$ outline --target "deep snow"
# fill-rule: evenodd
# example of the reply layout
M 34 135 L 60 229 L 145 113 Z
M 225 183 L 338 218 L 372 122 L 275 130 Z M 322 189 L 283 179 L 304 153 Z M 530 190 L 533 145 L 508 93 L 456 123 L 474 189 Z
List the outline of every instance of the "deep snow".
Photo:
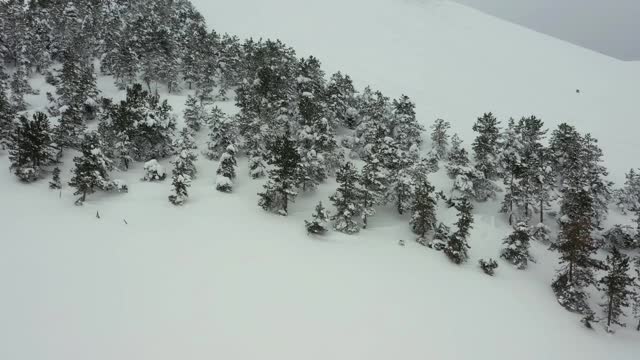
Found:
M 303 224 L 319 199 L 329 206 L 328 196 L 336 187 L 331 181 L 315 193 L 300 195 L 287 218 L 266 214 L 256 205 L 262 182 L 248 178 L 246 161 L 241 158 L 232 195 L 215 191 L 215 163 L 199 156 L 199 175 L 191 187 L 189 201 L 181 208 L 169 204 L 170 179 L 160 183 L 142 183 L 143 163 L 126 173 L 113 175 L 129 182 L 130 194 L 93 194 L 82 208 L 73 206 L 74 197 L 67 185 L 60 193 L 48 189 L 46 180 L 32 185 L 20 184 L 8 171 L 0 172 L 0 224 L 0 359 L 134 359 L 139 360 L 210 359 L 634 359 L 640 355 L 640 335 L 631 329 L 621 329 L 614 335 L 584 329 L 576 317 L 558 305 L 550 288 L 557 259 L 540 243 L 531 249 L 538 262 L 519 272 L 501 260 L 495 278 L 485 276 L 477 266 L 478 258 L 497 257 L 502 239 L 509 229 L 495 202 L 477 205 L 468 264 L 455 267 L 442 254 L 413 243 L 406 218 L 384 209 L 371 219 L 370 228 L 353 237 L 333 232 L 322 238 L 307 237 Z M 193 0 L 214 28 L 244 36 L 278 37 L 298 49 L 298 54 L 319 56 L 328 72 L 340 69 L 352 75 L 359 86 L 370 85 L 393 97 L 405 93 L 416 101 L 419 117 L 427 127 L 438 117 L 451 121 L 469 145 L 472 139 L 471 124 L 482 112 L 492 111 L 502 117 L 537 114 L 550 126 L 565 120 L 591 132 L 601 141 L 614 178 L 619 180 L 637 152 L 636 104 L 639 68 L 509 24 L 454 3 L 380 0 L 302 2 L 293 0 L 216 2 Z M 169 97 L 176 113 L 181 114 L 187 92 Z M 446 191 L 451 182 L 440 172 L 431 180 Z M 456 212 L 440 207 L 438 218 L 451 223 Z M 104 95 L 115 95 L 110 78 L 100 79 Z M 64 184 L 70 179 L 71 155 L 67 155 L 62 173 Z M 42 96 L 30 98 L 35 110 L 44 105 Z M 9 168 L 6 153 L 0 153 L 0 168 Z M 217 104 L 231 113 L 234 103 Z

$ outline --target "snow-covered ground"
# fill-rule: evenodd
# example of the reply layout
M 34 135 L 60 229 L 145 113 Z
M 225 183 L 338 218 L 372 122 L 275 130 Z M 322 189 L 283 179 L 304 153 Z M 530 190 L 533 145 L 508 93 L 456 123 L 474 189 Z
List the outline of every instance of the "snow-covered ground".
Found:
M 173 207 L 168 201 L 170 182 L 142 183 L 143 163 L 121 176 L 129 183 L 129 194 L 92 194 L 84 207 L 75 207 L 69 186 L 60 193 L 49 190 L 45 181 L 29 185 L 20 184 L 8 171 L 0 172 L 0 359 L 38 360 L 133 359 L 137 360 L 204 359 L 634 359 L 640 357 L 640 334 L 629 328 L 608 336 L 599 325 L 591 332 L 557 303 L 550 287 L 556 265 L 556 257 L 541 244 L 532 245 L 538 262 L 525 271 L 517 271 L 502 261 L 495 277 L 485 276 L 476 265 L 479 258 L 497 257 L 503 236 L 510 231 L 495 202 L 476 206 L 469 262 L 461 267 L 451 264 L 442 254 L 413 243 L 406 218 L 384 208 L 357 237 L 332 232 L 322 239 L 307 237 L 303 225 L 318 200 L 327 201 L 336 184 L 324 184 L 316 193 L 300 195 L 287 218 L 266 214 L 256 205 L 262 182 L 248 179 L 244 158 L 239 161 L 239 177 L 231 195 L 215 191 L 215 163 L 199 157 L 199 173 L 184 207 Z M 313 54 L 322 60 L 327 73 L 340 69 L 352 75 L 359 86 L 369 85 L 395 97 L 404 92 L 416 101 L 419 116 L 427 127 L 438 117 L 451 121 L 469 145 L 472 139 L 471 124 L 483 112 L 492 111 L 502 118 L 536 114 L 552 126 L 566 120 L 600 139 L 613 179 L 619 182 L 627 168 L 640 166 L 634 158 L 640 145 L 637 102 L 640 64 L 621 62 L 518 27 L 448 1 L 357 0 L 350 1 L 240 0 L 221 2 L 193 0 L 213 28 L 247 37 L 278 37 L 298 50 L 299 56 Z M 450 188 L 450 181 L 440 172 L 431 180 L 442 189 Z M 169 98 L 180 115 L 187 93 Z M 109 78 L 99 81 L 105 95 L 116 96 Z M 454 212 L 441 206 L 438 219 L 453 222 Z M 70 178 L 71 156 L 67 156 L 61 179 L 66 183 Z M 6 153 L 0 153 L 0 168 L 9 168 Z M 36 108 L 44 105 L 42 96 L 29 99 Z M 226 111 L 233 111 L 233 102 L 218 104 Z M 601 299 L 593 297 L 593 308 Z

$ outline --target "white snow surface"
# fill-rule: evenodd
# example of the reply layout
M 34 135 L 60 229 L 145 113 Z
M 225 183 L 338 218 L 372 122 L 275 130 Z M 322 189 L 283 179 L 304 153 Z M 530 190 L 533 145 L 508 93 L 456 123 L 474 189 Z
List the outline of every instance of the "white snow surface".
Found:
M 496 201 L 475 206 L 469 263 L 455 266 L 441 254 L 415 243 L 406 216 L 399 216 L 392 208 L 380 209 L 361 233 L 352 237 L 331 231 L 324 237 L 308 237 L 303 225 L 320 199 L 326 206 L 336 184 L 331 180 L 314 193 L 300 194 L 286 218 L 265 213 L 256 205 L 263 182 L 249 179 L 246 158 L 240 158 L 232 195 L 215 190 L 216 163 L 198 157 L 198 177 L 192 181 L 187 202 L 179 208 L 169 204 L 170 184 L 141 182 L 144 163 L 133 164 L 131 171 L 111 175 L 128 181 L 129 194 L 97 193 L 89 196 L 83 207 L 74 206 L 73 190 L 68 187 L 73 154 L 68 153 L 61 168 L 62 192 L 48 190 L 47 181 L 24 185 L 6 170 L 0 173 L 0 359 L 21 360 L 318 359 L 595 359 L 637 359 L 640 355 L 640 335 L 630 327 L 609 335 L 599 323 L 592 332 L 558 304 L 550 288 L 557 264 L 556 256 L 542 244 L 533 244 L 532 254 L 538 262 L 521 272 L 500 259 L 495 277 L 486 276 L 477 265 L 479 258 L 498 258 L 503 237 L 510 231 Z M 640 68 L 533 32 L 447 1 L 369 0 L 307 2 L 291 0 L 235 0 L 231 2 L 193 0 L 213 28 L 247 37 L 278 37 L 296 48 L 299 56 L 316 55 L 329 73 L 340 69 L 353 77 L 359 87 L 370 85 L 394 97 L 404 92 L 416 101 L 419 118 L 427 127 L 438 117 L 449 120 L 469 145 L 473 137 L 471 126 L 476 117 L 489 110 L 502 118 L 536 114 L 550 126 L 566 121 L 600 138 L 613 179 L 620 180 L 639 149 L 637 100 Z M 163 95 L 181 115 L 188 93 Z M 110 77 L 98 79 L 104 94 L 121 100 Z M 438 188 L 448 191 L 452 184 L 442 170 L 431 179 Z M 455 211 L 440 205 L 437 218 L 450 224 L 455 220 Z M 32 110 L 45 108 L 44 95 L 28 97 Z M 31 82 L 43 94 L 53 90 L 39 77 Z M 215 104 L 227 112 L 235 112 L 233 102 Z M 615 212 L 610 215 L 609 224 L 628 220 Z M 593 295 L 590 303 L 600 316 L 599 295 Z M 6 152 L 0 152 L 0 168 L 9 168 Z M 203 130 L 195 136 L 202 149 L 207 138 Z M 160 163 L 171 169 L 168 158 Z M 555 230 L 553 218 L 546 223 Z

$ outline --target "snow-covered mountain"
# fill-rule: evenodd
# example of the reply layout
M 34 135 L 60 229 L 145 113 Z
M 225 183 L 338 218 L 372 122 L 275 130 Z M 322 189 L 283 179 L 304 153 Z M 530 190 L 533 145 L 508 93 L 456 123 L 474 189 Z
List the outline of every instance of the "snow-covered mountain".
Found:
M 308 237 L 303 226 L 318 200 L 326 201 L 335 188 L 333 179 L 314 193 L 300 195 L 286 218 L 265 213 L 256 205 L 263 181 L 248 178 L 246 159 L 241 159 L 233 195 L 215 191 L 215 163 L 199 157 L 199 175 L 191 187 L 189 203 L 177 209 L 167 201 L 168 183 L 141 183 L 142 163 L 122 175 L 131 190 L 127 195 L 96 194 L 82 207 L 75 207 L 71 188 L 52 193 L 45 182 L 23 185 L 8 171 L 0 172 L 0 359 L 106 359 L 468 359 L 634 359 L 640 355 L 640 335 L 631 328 L 609 335 L 599 326 L 593 331 L 584 328 L 577 317 L 559 306 L 550 286 L 558 259 L 544 244 L 533 244 L 532 252 L 537 261 L 522 272 L 502 262 L 495 277 L 485 276 L 476 264 L 479 258 L 497 257 L 504 237 L 510 230 L 496 200 L 475 206 L 469 263 L 456 267 L 441 254 L 414 243 L 407 218 L 383 208 L 367 229 L 354 237 L 332 232 L 322 239 Z M 620 184 L 628 167 L 637 167 L 640 65 L 625 63 L 531 31 L 448 1 L 354 0 L 349 1 L 243 0 L 228 1 L 192 0 L 212 28 L 244 37 L 281 38 L 302 56 L 315 55 L 328 73 L 340 70 L 350 74 L 360 89 L 367 84 L 395 98 L 404 92 L 415 101 L 419 120 L 428 127 L 437 117 L 449 120 L 468 145 L 473 138 L 472 124 L 482 113 L 491 111 L 503 120 L 536 114 L 549 128 L 566 121 L 599 138 L 612 179 Z M 42 94 L 28 98 L 35 110 L 46 105 L 45 93 L 53 89 L 37 77 L 31 82 Z M 104 96 L 122 97 L 108 76 L 98 80 Z M 181 114 L 188 93 L 167 96 L 176 113 Z M 430 179 L 440 189 L 449 190 L 451 182 L 442 171 Z M 456 210 L 439 207 L 438 220 L 454 222 Z M 69 180 L 72 163 L 67 158 L 62 171 L 63 183 Z M 233 101 L 217 104 L 227 112 L 235 111 Z M 608 222 L 627 221 L 614 211 Z M 0 167 L 9 168 L 6 153 L 1 153 Z M 595 296 L 590 300 L 594 307 L 601 300 Z

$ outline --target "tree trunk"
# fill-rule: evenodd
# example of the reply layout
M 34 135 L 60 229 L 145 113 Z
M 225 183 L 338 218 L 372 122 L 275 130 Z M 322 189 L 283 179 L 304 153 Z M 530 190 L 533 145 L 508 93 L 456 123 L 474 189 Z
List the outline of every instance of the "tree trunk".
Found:
M 637 329 L 635 330 L 640 331 L 640 318 L 638 322 Z
M 543 223 L 544 213 L 544 200 L 541 199 L 540 202 L 540 223 Z
M 611 325 L 612 311 L 613 303 L 612 299 L 612 295 L 609 295 L 608 314 L 607 330 L 609 331 Z

